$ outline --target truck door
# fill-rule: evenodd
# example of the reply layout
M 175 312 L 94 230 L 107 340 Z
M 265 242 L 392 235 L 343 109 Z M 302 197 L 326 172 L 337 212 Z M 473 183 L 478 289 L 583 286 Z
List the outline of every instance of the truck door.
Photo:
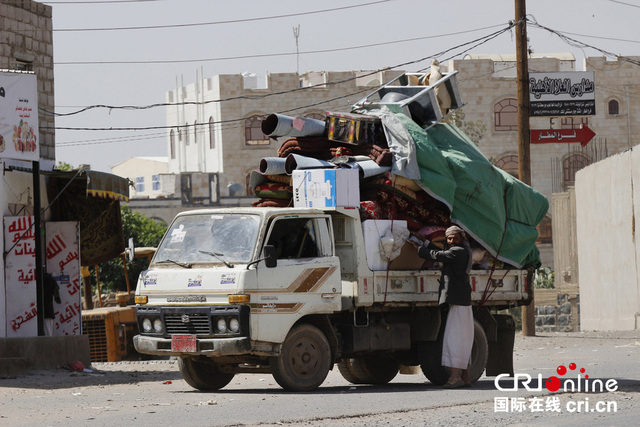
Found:
M 328 313 L 341 309 L 341 285 L 339 259 L 335 255 L 332 232 L 330 234 L 331 220 L 330 216 L 280 217 L 271 223 L 265 240 L 266 244 L 275 246 L 278 260 L 276 268 L 267 268 L 262 263 L 257 270 L 257 287 L 256 300 L 252 298 L 252 314 L 288 314 L 296 319 L 310 313 Z

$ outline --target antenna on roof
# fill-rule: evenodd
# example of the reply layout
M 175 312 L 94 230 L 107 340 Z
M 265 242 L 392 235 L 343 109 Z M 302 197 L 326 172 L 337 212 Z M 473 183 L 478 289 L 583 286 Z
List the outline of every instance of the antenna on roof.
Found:
M 300 33 L 300 26 L 298 23 L 297 27 L 293 27 L 293 32 L 296 44 L 296 53 L 297 71 L 298 76 L 299 74 L 299 46 L 298 41 Z

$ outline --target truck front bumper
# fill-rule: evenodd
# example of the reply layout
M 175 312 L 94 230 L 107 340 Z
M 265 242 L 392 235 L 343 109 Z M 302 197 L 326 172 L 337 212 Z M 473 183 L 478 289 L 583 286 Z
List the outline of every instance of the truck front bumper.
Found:
M 213 338 L 209 339 L 205 338 L 196 340 L 197 344 L 195 352 L 173 351 L 171 344 L 172 340 L 168 338 L 153 337 L 141 335 L 137 335 L 133 337 L 133 343 L 135 348 L 139 353 L 166 356 L 179 356 L 188 354 L 195 355 L 201 355 L 213 357 L 231 355 L 240 355 L 249 353 L 251 349 L 251 342 L 248 337 L 228 338 Z

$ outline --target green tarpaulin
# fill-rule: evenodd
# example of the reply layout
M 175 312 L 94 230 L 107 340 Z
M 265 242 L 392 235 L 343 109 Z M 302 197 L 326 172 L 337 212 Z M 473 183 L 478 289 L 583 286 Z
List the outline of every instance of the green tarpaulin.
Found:
M 397 117 L 401 120 L 415 142 L 422 187 L 429 194 L 447 205 L 451 211 L 451 220 L 462 227 L 476 240 L 500 260 L 519 268 L 540 265 L 539 252 L 535 244 L 538 236 L 536 227 L 546 215 L 549 205 L 545 196 L 493 165 L 466 135 L 455 126 L 447 123 L 439 123 L 425 131 L 403 114 L 397 113 Z

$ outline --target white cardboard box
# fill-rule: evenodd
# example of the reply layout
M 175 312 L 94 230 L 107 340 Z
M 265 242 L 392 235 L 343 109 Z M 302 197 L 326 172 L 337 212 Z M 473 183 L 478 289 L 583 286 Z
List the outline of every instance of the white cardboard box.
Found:
M 380 245 L 380 240 L 390 228 L 393 222 L 394 231 L 398 227 L 405 229 L 407 228 L 407 224 L 406 220 L 366 220 L 362 222 L 365 250 L 368 265 L 371 270 L 376 271 L 382 271 L 387 270 L 388 261 L 382 258 L 380 254 L 381 250 Z
M 326 208 L 324 207 L 360 207 L 359 169 L 307 169 L 305 170 L 294 170 L 292 176 L 294 207 Z

